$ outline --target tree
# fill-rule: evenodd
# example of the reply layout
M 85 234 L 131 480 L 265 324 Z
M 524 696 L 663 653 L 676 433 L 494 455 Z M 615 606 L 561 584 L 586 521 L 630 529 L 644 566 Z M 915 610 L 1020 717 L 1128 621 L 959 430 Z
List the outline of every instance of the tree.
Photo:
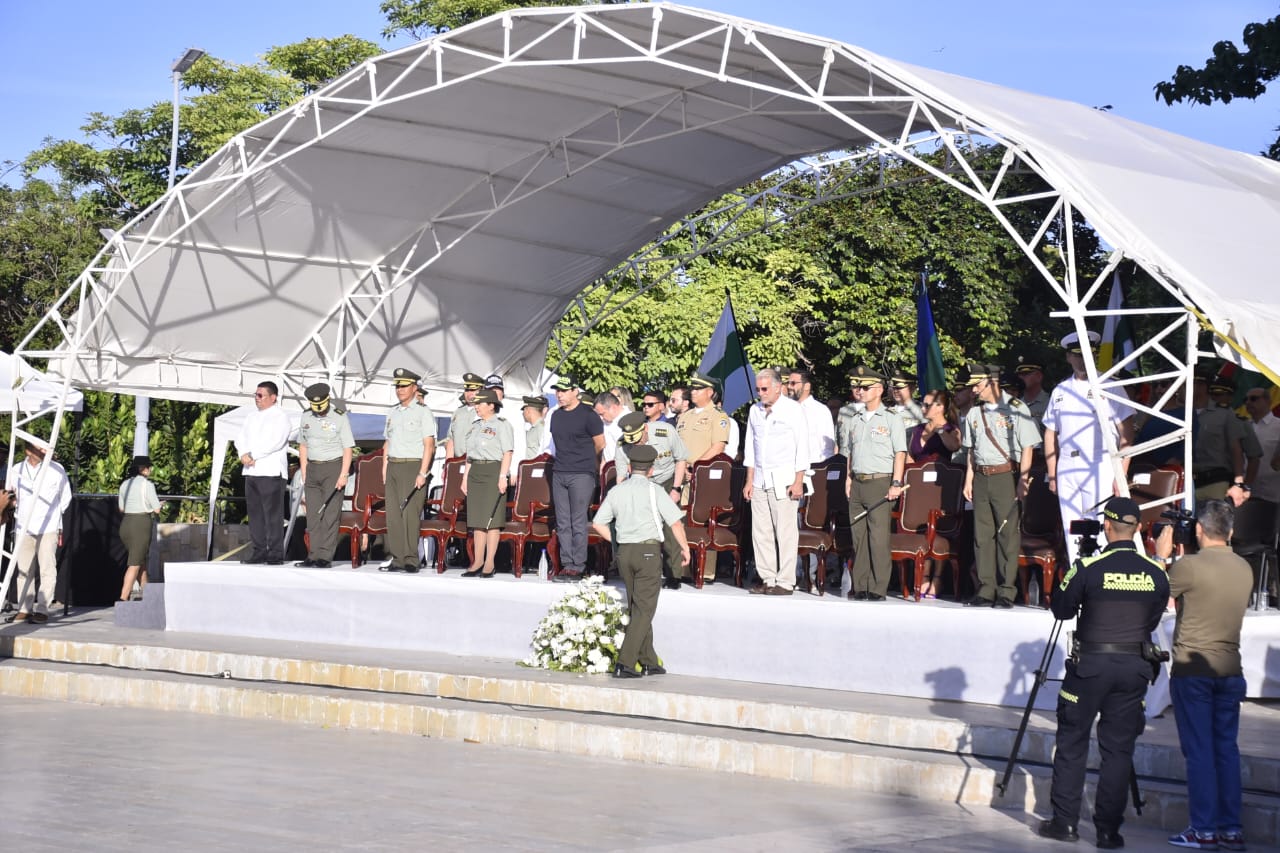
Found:
M 1171 105 L 1177 102 L 1188 101 L 1208 105 L 1216 101 L 1228 103 L 1234 98 L 1256 99 L 1266 92 L 1268 83 L 1280 76 L 1280 16 L 1261 23 L 1250 23 L 1243 29 L 1242 40 L 1245 48 L 1243 52 L 1230 40 L 1220 41 L 1213 46 L 1211 55 L 1199 69 L 1181 65 L 1175 70 L 1172 79 L 1158 83 L 1154 88 L 1157 98 Z M 1273 159 L 1280 159 L 1280 137 L 1263 153 Z
M 454 30 L 502 11 L 522 8 L 609 4 L 631 2 L 631 0 L 383 0 L 379 8 L 389 23 L 382 32 L 386 38 L 404 32 L 416 39 L 423 39 L 435 34 Z

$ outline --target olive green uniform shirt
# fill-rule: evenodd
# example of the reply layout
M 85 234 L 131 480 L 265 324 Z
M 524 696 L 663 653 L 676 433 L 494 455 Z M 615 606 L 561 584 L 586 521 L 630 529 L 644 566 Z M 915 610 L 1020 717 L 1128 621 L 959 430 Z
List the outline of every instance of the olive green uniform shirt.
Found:
M 659 421 L 651 421 L 646 424 L 647 434 L 646 443 L 654 448 L 659 455 L 653 464 L 650 479 L 657 483 L 664 483 L 673 479 L 677 461 L 688 461 L 688 452 L 676 428 L 671 424 Z M 627 478 L 629 465 L 624 449 L 625 445 L 619 443 L 615 455 L 617 478 L 619 482 Z
M 614 524 L 615 539 L 618 544 L 631 544 L 663 540 L 663 529 L 660 525 L 670 525 L 682 520 L 683 514 L 673 500 L 655 483 L 643 476 L 633 476 L 610 490 L 601 504 L 592 523 L 601 525 Z
M 472 422 L 465 439 L 468 459 L 475 461 L 501 461 L 505 453 L 514 451 L 514 434 L 510 423 L 495 415 L 489 420 L 478 418 Z
M 436 434 L 435 419 L 431 409 L 416 402 L 412 402 L 407 406 L 394 405 L 387 417 L 386 428 L 386 455 L 391 458 L 410 458 L 421 459 L 424 452 L 424 440 L 428 438 L 434 439 Z
M 331 406 L 325 415 L 319 415 L 309 410 L 302 414 L 299 429 L 299 444 L 306 447 L 308 462 L 325 462 L 341 458 L 345 449 L 356 446 L 348 416 L 343 412 L 338 412 Z M 420 448 L 417 455 L 421 455 Z
M 852 447 L 849 471 L 856 474 L 892 474 L 894 467 L 895 453 L 908 451 L 906 431 L 901 418 L 883 405 L 873 411 L 865 411 L 855 416 L 852 423 L 850 440 Z

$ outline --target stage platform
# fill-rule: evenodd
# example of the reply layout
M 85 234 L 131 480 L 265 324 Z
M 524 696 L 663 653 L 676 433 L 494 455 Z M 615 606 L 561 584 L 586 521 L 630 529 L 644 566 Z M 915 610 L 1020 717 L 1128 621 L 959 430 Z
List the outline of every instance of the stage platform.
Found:
M 850 602 L 837 595 L 754 596 L 730 585 L 718 584 L 698 590 L 688 587 L 662 593 L 655 622 L 656 645 L 671 673 L 795 686 L 1022 707 L 1055 620 L 1046 610 L 1019 607 L 1006 611 L 967 608 L 945 601 Z M 519 580 L 506 573 L 490 580 L 464 579 L 456 567 L 441 575 L 429 568 L 416 575 L 381 573 L 374 566 L 315 569 L 205 562 L 167 564 L 164 610 L 168 630 L 379 648 L 416 650 L 519 660 L 528 654 L 530 637 L 549 605 L 569 588 L 528 574 Z M 1250 697 L 1280 697 L 1280 612 L 1252 613 L 1245 620 L 1242 644 Z M 1165 677 L 1148 694 L 1148 713 L 1156 714 L 1169 704 Z M 1051 684 L 1037 697 L 1037 708 L 1052 709 L 1057 687 Z M 1053 657 L 1053 675 L 1062 675 L 1062 652 Z M 1172 636 L 1172 613 L 1161 628 Z

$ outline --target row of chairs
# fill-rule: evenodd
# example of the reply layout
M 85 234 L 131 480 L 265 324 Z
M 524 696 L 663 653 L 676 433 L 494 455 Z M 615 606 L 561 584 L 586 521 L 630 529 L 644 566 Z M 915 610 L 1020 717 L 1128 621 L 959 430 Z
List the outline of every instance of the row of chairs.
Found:
M 893 511 L 894 525 L 890 546 L 903 592 L 918 601 L 926 560 L 936 561 L 949 572 L 957 601 L 962 596 L 961 572 L 970 562 L 963 513 L 963 468 L 946 463 L 936 462 L 910 466 L 905 473 L 906 490 Z M 741 496 L 746 471 L 723 455 L 690 466 L 690 500 L 685 512 L 685 526 L 692 554 L 691 573 L 700 588 L 708 553 L 728 552 L 734 559 L 734 580 L 743 585 L 744 545 L 749 543 L 749 510 Z M 852 558 L 852 539 L 845 488 L 846 462 L 839 454 L 814 467 L 813 490 L 799 506 L 799 553 L 817 555 L 819 594 L 826 589 L 826 556 L 833 553 L 845 564 Z M 546 546 L 553 575 L 561 566 L 550 492 L 554 460 L 544 455 L 518 463 L 508 521 L 499 538 L 511 545 L 515 576 L 521 575 L 528 545 Z M 1019 584 L 1024 600 L 1030 602 L 1030 572 L 1036 571 L 1041 603 L 1047 607 L 1064 553 L 1059 502 L 1038 471 L 1023 507 L 1020 535 Z M 356 486 L 352 509 L 342 514 L 341 531 L 350 538 L 353 568 L 364 558 L 361 543 L 386 532 L 381 450 L 359 457 L 355 465 Z M 434 540 L 438 571 L 443 573 L 446 548 L 450 539 L 467 539 L 465 500 L 461 487 L 464 457 L 445 460 L 438 497 L 429 499 L 419 533 Z M 1182 490 L 1182 472 L 1176 468 L 1136 467 L 1131 473 L 1130 491 L 1141 504 L 1174 496 Z M 595 505 L 617 482 L 612 461 L 602 469 Z M 608 544 L 591 532 L 588 541 L 602 567 L 609 565 Z M 1143 531 L 1147 539 L 1164 506 L 1155 506 L 1143 511 Z

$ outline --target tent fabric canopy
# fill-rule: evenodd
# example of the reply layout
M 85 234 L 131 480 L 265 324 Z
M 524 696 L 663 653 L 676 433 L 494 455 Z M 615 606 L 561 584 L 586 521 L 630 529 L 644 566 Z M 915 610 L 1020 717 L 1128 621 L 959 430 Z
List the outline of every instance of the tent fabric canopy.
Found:
M 24 417 L 53 412 L 60 408 L 69 411 L 79 412 L 83 410 L 83 393 L 69 388 L 64 401 L 62 383 L 51 381 L 42 373 L 28 365 L 24 359 L 0 351 L 0 414 L 11 414 L 15 412 Z
M 531 391 L 541 372 L 549 333 L 583 287 L 609 272 L 685 214 L 799 157 L 906 138 L 929 129 L 926 112 L 1024 151 L 1111 245 L 1165 277 L 1268 366 L 1280 369 L 1280 295 L 1268 287 L 1270 241 L 1280 230 L 1280 174 L 1276 163 L 1165 133 L 1086 107 L 895 62 L 853 46 L 716 13 L 665 4 L 510 11 L 371 60 L 296 105 L 241 134 L 111 240 L 95 296 L 74 320 L 77 337 L 50 366 L 82 386 L 213 402 L 243 402 L 263 377 L 281 378 L 283 397 L 296 399 L 308 383 L 325 378 L 356 411 L 390 403 L 390 373 L 403 365 L 426 377 L 434 410 L 449 411 L 462 372 L 502 373 L 510 395 Z

